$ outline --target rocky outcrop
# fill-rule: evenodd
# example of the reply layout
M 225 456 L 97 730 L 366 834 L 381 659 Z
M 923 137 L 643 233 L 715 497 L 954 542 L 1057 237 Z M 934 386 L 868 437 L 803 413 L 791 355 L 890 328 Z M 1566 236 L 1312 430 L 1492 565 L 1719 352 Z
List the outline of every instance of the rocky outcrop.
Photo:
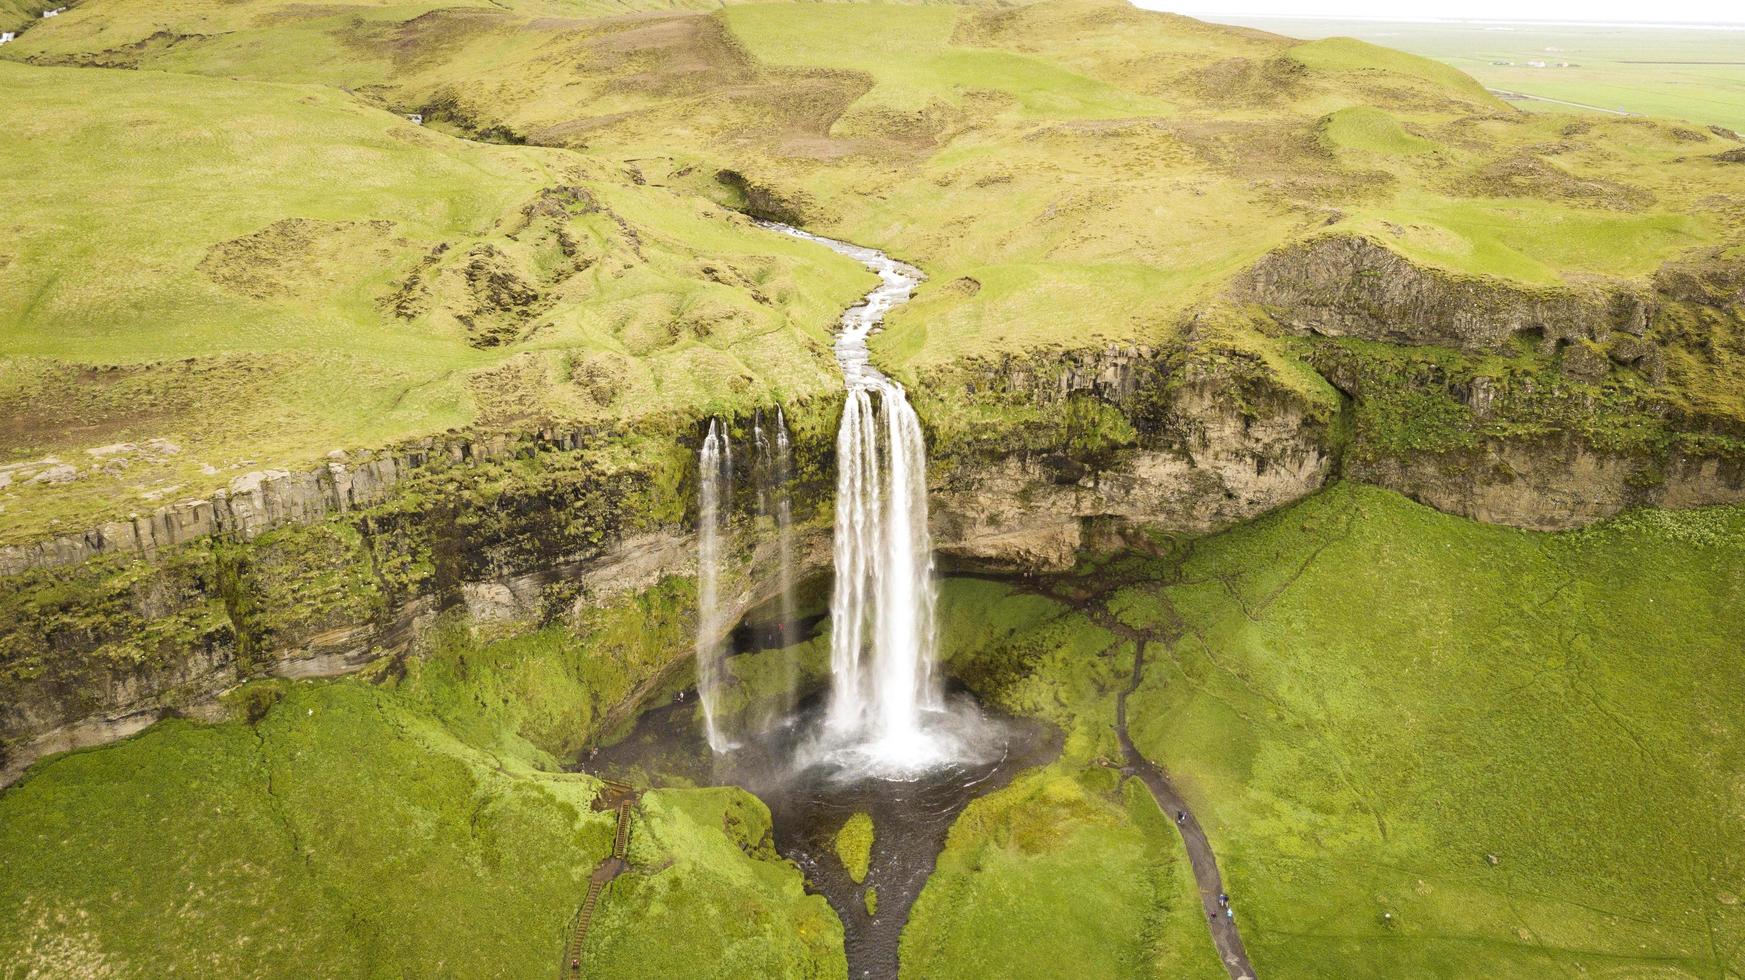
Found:
M 1280 325 L 1297 334 L 1357 338 L 1404 344 L 1445 346 L 1472 352 L 1499 351 L 1520 333 L 1536 335 L 1548 354 L 1560 343 L 1583 339 L 1605 343 L 1615 331 L 1639 336 L 1647 330 L 1652 314 L 1652 298 L 1621 284 L 1534 288 L 1417 265 L 1378 242 L 1361 236 L 1329 235 L 1307 240 L 1265 255 L 1235 281 L 1230 292 L 1235 302 L 1260 304 Z
M 1329 480 L 1337 465 L 1333 402 L 1313 400 L 1270 381 L 1266 373 L 1240 361 L 1202 360 L 1184 352 L 1132 347 L 1005 359 L 932 384 L 963 386 L 969 398 L 1037 407 L 1043 416 L 1064 420 L 1037 436 L 1032 417 L 1017 415 L 1005 444 L 984 434 L 955 453 L 948 449 L 936 465 L 933 516 L 936 546 L 947 561 L 963 566 L 1034 570 L 1066 568 L 1085 544 L 1087 528 L 1115 521 L 1173 533 L 1203 534 L 1236 524 L 1309 494 Z
M 423 439 L 386 452 L 334 460 L 314 469 L 295 473 L 278 469 L 247 473 L 206 498 L 180 501 L 80 532 L 0 549 L 0 576 L 16 575 L 30 570 L 68 566 L 103 555 L 122 553 L 148 558 L 192 541 L 215 535 L 247 540 L 273 528 L 364 508 L 387 499 L 390 491 L 412 473 L 434 461 L 493 460 L 540 449 L 572 450 L 599 436 L 598 432 L 543 430 L 529 440 L 507 435 Z
M 565 619 L 581 623 L 600 610 L 627 604 L 637 618 L 687 619 L 694 614 L 681 584 L 695 575 L 693 477 L 684 478 L 696 450 L 682 434 L 667 455 L 647 452 L 628 468 L 613 442 L 579 433 L 544 432 L 532 437 L 482 436 L 440 441 L 377 458 L 367 496 L 326 467 L 311 474 L 264 474 L 222 495 L 222 509 L 201 501 L 183 507 L 226 514 L 224 521 L 169 525 L 184 534 L 177 545 L 159 536 L 148 549 L 112 533 L 86 542 L 87 554 L 34 550 L 60 558 L 0 581 L 0 786 L 46 754 L 107 742 L 170 715 L 207 715 L 221 694 L 252 677 L 332 677 L 415 652 L 420 638 L 446 612 L 487 633 L 510 632 Z M 730 623 L 775 592 L 768 535 L 737 535 L 735 570 L 722 592 Z M 822 515 L 816 474 L 830 441 L 795 432 L 795 513 Z M 828 561 L 828 540 L 812 521 L 796 541 L 803 573 Z M 742 485 L 733 506 L 742 529 L 755 523 L 755 487 Z M 658 652 L 666 665 L 681 663 L 692 646 L 686 641 Z M 620 714 L 629 706 L 607 703 L 600 710 Z M 790 419 L 807 409 L 789 405 Z
M 1745 503 L 1745 459 L 1706 457 L 1675 453 L 1665 460 L 1598 452 L 1576 435 L 1559 434 L 1511 439 L 1486 439 L 1476 449 L 1351 461 L 1347 471 L 1352 477 L 1392 489 L 1436 509 L 1482 522 L 1546 531 L 1579 528 L 1634 506 L 1677 508 Z
M 799 227 L 822 224 L 819 205 L 803 192 L 779 189 L 732 169 L 721 169 L 715 175 L 715 180 L 742 198 L 742 210 L 753 217 Z

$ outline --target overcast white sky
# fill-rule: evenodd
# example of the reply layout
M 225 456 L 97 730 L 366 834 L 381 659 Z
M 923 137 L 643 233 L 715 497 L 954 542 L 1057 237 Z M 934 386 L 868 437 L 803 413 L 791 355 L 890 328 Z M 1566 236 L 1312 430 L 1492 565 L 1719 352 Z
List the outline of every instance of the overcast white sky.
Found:
M 1391 19 L 1482 19 L 1583 22 L 1673 22 L 1715 24 L 1745 24 L 1745 4 L 1735 0 L 1720 3 L 1715 0 L 1583 0 L 1417 0 L 1409 4 L 1396 0 L 1134 0 L 1139 7 L 1196 15 L 1233 16 L 1313 16 Z

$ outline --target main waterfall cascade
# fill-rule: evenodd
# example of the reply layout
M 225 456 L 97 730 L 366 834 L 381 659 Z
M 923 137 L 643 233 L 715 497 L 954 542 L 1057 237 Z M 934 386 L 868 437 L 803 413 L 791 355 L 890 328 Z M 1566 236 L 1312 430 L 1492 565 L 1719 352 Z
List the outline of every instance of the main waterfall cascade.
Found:
M 879 276 L 879 285 L 843 316 L 833 349 L 847 389 L 836 445 L 838 467 L 833 550 L 835 577 L 831 605 L 831 688 L 819 730 L 792 760 L 799 770 L 819 763 L 848 778 L 914 779 L 940 765 L 970 761 L 1003 747 L 1003 736 L 985 724 L 972 706 L 948 707 L 937 668 L 935 567 L 929 529 L 925 438 L 920 422 L 902 387 L 871 364 L 868 340 L 889 310 L 908 300 L 923 277 L 920 271 L 874 250 L 828 239 L 772 222 L 762 226 L 822 245 L 858 261 Z M 733 461 L 726 423 L 712 419 L 700 450 L 699 559 L 698 687 L 709 745 L 717 755 L 737 747 L 720 729 L 716 703 L 724 671 L 724 627 L 719 592 L 725 503 L 731 500 Z M 765 431 L 763 411 L 754 412 L 751 435 L 760 515 L 773 518 L 779 544 L 782 629 L 796 622 L 792 571 L 789 439 L 784 416 L 778 407 L 774 435 Z
M 858 261 L 879 276 L 879 285 L 843 316 L 833 349 L 848 389 L 836 443 L 838 471 L 834 537 L 835 582 L 831 605 L 831 689 L 823 730 L 815 748 L 818 756 L 856 774 L 905 779 L 969 752 L 972 716 L 948 713 L 936 667 L 937 650 L 935 569 L 928 520 L 925 441 L 919 419 L 901 386 L 872 365 L 867 341 L 889 310 L 908 300 L 923 277 L 919 270 L 872 249 L 829 239 L 770 221 L 761 225 L 824 246 Z
M 699 693 L 709 747 L 717 753 L 729 750 L 733 744 L 720 732 L 716 712 L 723 655 L 724 626 L 719 598 L 719 581 L 722 568 L 722 549 L 723 502 L 730 501 L 732 494 L 732 455 L 730 439 L 726 427 L 712 419 L 699 453 L 699 496 L 698 621 L 695 651 Z

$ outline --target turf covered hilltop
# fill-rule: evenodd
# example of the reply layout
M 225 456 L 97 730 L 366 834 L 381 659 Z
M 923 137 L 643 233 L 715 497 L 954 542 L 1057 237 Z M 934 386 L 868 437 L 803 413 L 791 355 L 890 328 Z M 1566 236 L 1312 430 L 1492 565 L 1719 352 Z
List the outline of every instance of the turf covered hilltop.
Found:
M 1683 500 L 1682 461 L 1734 461 L 1739 437 L 1740 178 L 1732 132 L 1640 118 L 1597 120 L 1516 112 L 1449 67 L 1346 39 L 1307 42 L 1078 0 L 1020 6 L 767 4 L 706 11 L 551 8 L 114 3 L 76 5 L 1 50 L 18 141 L 3 163 L 11 230 L 0 278 L 7 332 L 8 499 L 0 539 L 15 546 L 225 487 L 233 478 L 460 427 L 526 432 L 546 423 L 708 414 L 830 389 L 825 331 L 860 284 L 852 265 L 794 252 L 723 218 L 722 205 L 797 223 L 920 264 L 930 281 L 878 341 L 882 363 L 908 381 L 1022 354 L 1140 344 L 1201 352 L 1276 388 L 1314 390 L 1316 370 L 1361 404 L 1360 448 L 1402 488 L 1450 507 L 1442 477 L 1595 450 L 1615 462 L 1597 511 L 1663 492 Z M 932 426 L 984 411 L 940 379 Z
M 616 845 L 593 778 L 569 769 L 692 686 L 698 647 L 698 448 L 711 430 L 741 447 L 778 407 L 792 429 L 793 561 L 806 608 L 777 623 L 772 517 L 753 480 L 727 495 L 716 639 L 732 651 L 720 710 L 735 720 L 822 688 L 841 388 L 830 333 L 873 278 L 849 259 L 758 226 L 763 217 L 883 250 L 927 276 L 871 343 L 874 363 L 907 388 L 925 435 L 947 673 L 990 706 L 1056 726 L 1061 754 L 965 809 L 912 909 L 894 911 L 872 828 L 864 917 L 902 914 L 901 971 L 918 976 L 1030 975 L 1069 951 L 1090 975 L 1220 975 L 1186 854 L 1117 736 L 1170 776 L 1223 866 L 1262 976 L 1532 975 L 1547 971 L 1723 977 L 1741 972 L 1741 742 L 1734 728 L 1745 493 L 1745 142 L 1719 125 L 1519 113 L 1448 67 L 1351 40 L 1299 41 L 1098 2 L 975 5 L 771 4 L 635 10 L 621 4 L 333 5 L 86 0 L 55 16 L 0 3 L 0 29 L 29 24 L 0 54 L 10 131 L 0 169 L 0 848 L 7 865 L 0 948 L 29 975 L 536 973 L 555 966 L 594 869 Z M 643 773 L 629 848 L 582 952 L 596 975 L 842 976 L 849 916 L 806 891 L 822 876 L 783 859 L 772 816 L 754 796 L 654 767 Z

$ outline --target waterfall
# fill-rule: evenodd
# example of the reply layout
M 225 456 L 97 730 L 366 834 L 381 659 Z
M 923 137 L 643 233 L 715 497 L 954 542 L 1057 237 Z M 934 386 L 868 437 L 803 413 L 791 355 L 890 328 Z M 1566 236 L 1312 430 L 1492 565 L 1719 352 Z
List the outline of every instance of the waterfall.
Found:
M 792 632 L 798 614 L 793 571 L 792 509 L 791 504 L 791 446 L 783 409 L 777 406 L 773 463 L 771 477 L 773 488 L 773 516 L 776 523 L 780 628 L 783 647 L 791 646 L 797 636 Z M 785 659 L 785 683 L 783 688 L 789 698 L 781 707 L 784 714 L 793 707 L 792 696 L 798 685 L 797 669 L 793 659 Z
M 766 429 L 766 417 L 762 408 L 754 410 L 752 436 L 756 456 L 757 506 L 759 516 L 769 518 L 775 545 L 777 603 L 773 628 L 778 640 L 773 645 L 785 650 L 796 639 L 791 631 L 797 617 L 797 605 L 793 572 L 792 516 L 791 495 L 791 446 L 783 409 L 778 404 L 772 417 L 773 429 Z M 782 675 L 775 688 L 780 694 L 769 703 L 763 721 L 764 729 L 779 724 L 790 717 L 799 681 L 797 664 L 791 655 L 783 653 L 779 669 Z M 765 525 L 759 522 L 760 533 Z
M 867 762 L 875 773 L 910 773 L 954 755 L 954 741 L 930 723 L 945 706 L 936 671 L 936 584 L 928 515 L 925 442 L 920 422 L 902 387 L 871 364 L 868 340 L 890 309 L 906 301 L 922 277 L 919 271 L 878 252 L 771 223 L 767 227 L 826 246 L 861 263 L 879 276 L 880 284 L 844 316 L 833 348 L 848 390 L 837 440 L 837 487 L 834 539 L 835 583 L 831 604 L 832 687 L 825 720 L 826 741 Z
M 698 567 L 698 622 L 696 638 L 696 671 L 707 736 L 711 749 L 718 753 L 731 748 L 731 744 L 720 731 L 715 716 L 723 657 L 724 625 L 719 596 L 719 580 L 722 568 L 722 528 L 724 521 L 723 504 L 732 500 L 732 450 L 726 426 L 711 420 L 699 454 L 700 489 L 698 523 L 699 552 Z
M 918 761 L 928 750 L 922 711 L 939 709 L 942 698 L 933 672 L 936 653 L 934 568 L 927 519 L 925 449 L 919 421 L 900 387 L 889 380 L 850 388 L 837 441 L 839 466 L 835 537 L 836 582 L 831 605 L 833 686 L 827 722 L 836 737 L 863 742 L 871 756 L 890 762 Z

